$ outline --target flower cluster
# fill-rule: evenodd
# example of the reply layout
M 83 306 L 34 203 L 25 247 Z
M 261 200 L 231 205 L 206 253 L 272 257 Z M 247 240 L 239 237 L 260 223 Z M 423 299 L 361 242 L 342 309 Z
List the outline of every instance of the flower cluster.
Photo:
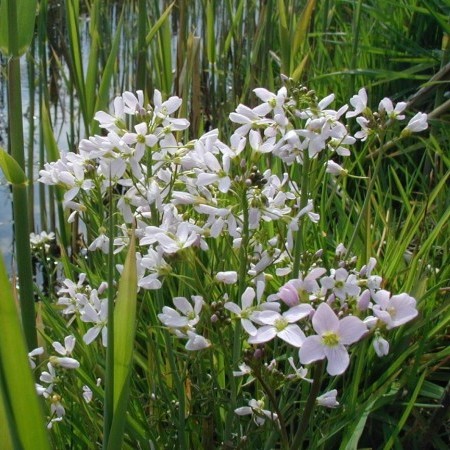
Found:
M 87 344 L 92 343 L 100 334 L 103 346 L 107 347 L 107 319 L 108 303 L 107 298 L 98 298 L 107 288 L 107 283 L 101 283 L 98 289 L 93 289 L 90 285 L 86 283 L 86 273 L 81 273 L 76 284 L 72 280 L 66 279 L 63 281 L 62 286 L 58 291 L 58 300 L 57 304 L 63 307 L 62 312 L 65 315 L 72 315 L 73 317 L 69 323 L 77 317 L 80 317 L 81 321 L 92 324 L 92 327 L 87 330 L 83 337 L 83 341 Z
M 322 99 L 305 87 L 287 85 L 274 94 L 263 88 L 253 90 L 261 103 L 253 108 L 241 104 L 228 118 L 238 127 L 228 139 L 221 140 L 218 130 L 210 130 L 197 139 L 185 142 L 180 136 L 187 135 L 189 121 L 175 116 L 182 103 L 179 97 L 171 97 L 163 102 L 161 92 L 155 91 L 152 104 L 145 104 L 143 92 L 126 92 L 114 99 L 114 113 L 98 112 L 95 117 L 104 133 L 82 140 L 77 153 L 66 154 L 40 171 L 40 182 L 65 188 L 64 207 L 70 210 L 69 222 L 79 213 L 89 231 L 88 251 L 120 252 L 128 245 L 130 224 L 134 224 L 138 244 L 137 261 L 138 287 L 143 291 L 164 289 L 166 279 L 174 286 L 186 277 L 175 274 L 176 268 L 200 266 L 204 279 L 201 288 L 190 299 L 177 295 L 172 300 L 174 307 L 165 305 L 158 315 L 160 322 L 178 338 L 186 340 L 186 350 L 200 350 L 217 344 L 199 333 L 200 323 L 215 327 L 226 315 L 242 324 L 228 329 L 243 329 L 247 336 L 242 346 L 261 348 L 277 339 L 288 354 L 296 353 L 302 365 L 326 359 L 328 375 L 334 376 L 344 373 L 350 363 L 349 346 L 371 335 L 375 351 L 380 356 L 388 353 L 387 331 L 404 324 L 417 315 L 416 301 L 406 293 L 394 295 L 383 289 L 381 277 L 372 274 L 376 262 L 373 258 L 359 270 L 342 244 L 336 250 L 336 267 L 325 265 L 321 259 L 322 249 L 313 254 L 300 253 L 304 230 L 321 220 L 314 202 L 315 191 L 304 181 L 313 176 L 322 177 L 349 174 L 343 166 L 353 147 L 373 139 L 381 142 L 386 130 L 404 120 L 406 104 L 383 99 L 375 113 L 370 110 L 366 91 L 362 89 L 346 104 L 331 110 L 335 97 L 331 94 Z M 101 334 L 106 347 L 107 300 L 99 298 L 107 285 L 92 290 L 86 283 L 82 274 L 78 283 L 66 279 L 58 294 L 64 312 L 93 325 L 82 338 L 88 345 Z M 251 415 L 258 426 L 268 419 L 277 422 L 278 416 L 264 408 L 263 400 L 251 399 L 247 406 L 235 409 L 238 415 Z M 91 216 L 99 199 L 112 206 L 116 226 L 113 237 L 107 234 L 104 223 L 111 219 L 103 207 L 96 221 Z M 402 139 L 427 128 L 426 114 L 417 113 L 399 134 Z M 335 390 L 317 398 L 318 403 L 328 407 L 338 406 Z M 296 375 L 286 375 L 286 379 L 306 379 L 306 368 L 297 368 L 290 356 L 288 360 Z M 360 128 L 353 136 L 345 119 L 355 119 Z M 205 311 L 215 310 L 208 325 L 200 315 Z M 242 374 L 251 375 L 252 367 L 240 365 Z M 215 311 L 219 299 L 224 311 Z
M 48 419 L 47 427 L 52 429 L 53 423 L 62 421 L 65 414 L 65 410 L 61 393 L 66 375 L 65 370 L 71 370 L 78 369 L 80 365 L 78 361 L 71 356 L 75 346 L 76 340 L 73 335 L 65 336 L 64 345 L 58 342 L 52 342 L 53 349 L 59 356 L 51 355 L 48 359 L 47 370 L 42 371 L 39 379 L 43 384 L 36 383 L 36 390 L 38 394 L 46 399 L 50 405 L 50 415 Z M 44 348 L 40 347 L 33 350 L 28 354 L 31 366 L 34 370 L 36 366 L 35 358 L 44 353 Z

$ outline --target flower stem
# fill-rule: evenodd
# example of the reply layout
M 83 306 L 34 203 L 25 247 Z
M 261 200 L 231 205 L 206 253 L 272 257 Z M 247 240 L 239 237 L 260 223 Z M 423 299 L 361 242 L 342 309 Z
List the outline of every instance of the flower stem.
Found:
M 270 386 L 265 380 L 261 373 L 260 368 L 253 371 L 253 374 L 260 384 L 262 388 L 266 394 L 269 398 L 272 405 L 278 417 L 279 424 L 282 443 L 282 449 L 289 449 L 289 442 L 287 433 L 286 424 L 282 413 L 278 406 L 278 403 L 274 393 Z
M 113 397 L 114 387 L 114 295 L 115 291 L 114 282 L 114 254 L 113 250 L 114 232 L 114 219 L 112 186 L 110 183 L 109 190 L 109 211 L 108 230 L 109 242 L 108 265 L 108 294 L 107 335 L 106 364 L 104 406 L 104 419 L 103 430 L 104 434 L 103 443 L 103 448 L 107 448 L 108 444 L 109 436 L 113 419 L 113 411 L 114 401 Z
M 300 424 L 291 446 L 291 450 L 300 450 L 302 447 L 308 426 L 313 412 L 316 404 L 316 400 L 319 393 L 324 369 L 325 361 L 323 360 L 318 362 L 315 366 L 314 373 L 314 379 L 303 413 Z
M 241 235 L 242 237 L 239 253 L 238 289 L 238 298 L 242 298 L 241 297 L 246 288 L 247 263 L 248 255 L 247 248 L 249 240 L 249 213 L 247 201 L 247 190 L 245 187 L 242 192 L 241 202 L 243 222 Z M 237 384 L 235 379 L 232 376 L 230 380 L 231 388 L 231 399 L 226 421 L 225 430 L 225 435 L 228 439 L 232 432 L 231 428 L 233 420 L 237 397 Z M 242 328 L 240 322 L 236 322 L 233 335 L 232 362 L 232 367 L 236 366 L 239 360 L 241 353 L 241 348 L 242 344 L 241 337 L 241 332 Z
M 293 270 L 293 277 L 299 277 L 300 259 L 301 253 L 304 247 L 303 243 L 304 239 L 304 229 L 303 224 L 304 220 L 304 216 L 299 218 L 298 229 L 296 233 L 293 253 L 294 257 Z M 301 194 L 299 210 L 301 210 L 306 207 L 308 202 L 310 158 L 309 157 L 308 151 L 305 151 L 303 157 L 303 161 L 301 183 Z
M 363 219 L 366 215 L 367 209 L 369 206 L 371 196 L 379 171 L 381 167 L 381 162 L 383 158 L 385 149 L 386 151 L 386 145 L 385 145 L 380 147 L 378 154 L 378 158 L 372 175 L 370 178 L 369 184 L 367 189 L 367 193 L 365 198 L 359 215 L 356 223 L 349 243 L 347 247 L 347 255 L 350 255 L 350 252 L 355 242 L 357 234 Z

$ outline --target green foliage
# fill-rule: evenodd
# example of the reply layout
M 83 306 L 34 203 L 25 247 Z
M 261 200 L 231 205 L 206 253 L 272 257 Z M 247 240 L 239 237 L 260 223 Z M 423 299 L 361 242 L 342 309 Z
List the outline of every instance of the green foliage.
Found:
M 321 391 L 350 386 L 339 398 L 341 407 L 326 413 L 314 409 L 304 445 L 314 448 L 444 448 L 449 435 L 444 416 L 437 413 L 448 393 L 449 353 L 446 342 L 449 327 L 450 233 L 449 177 L 450 171 L 446 65 L 449 61 L 449 10 L 446 2 L 410 0 L 356 0 L 318 1 L 270 0 L 260 2 L 199 0 L 111 2 L 68 1 L 59 12 L 68 31 L 59 49 L 52 41 L 51 77 L 45 62 L 46 49 L 37 60 L 29 58 L 29 64 L 39 64 L 42 140 L 48 152 L 45 161 L 56 161 L 59 147 L 73 149 L 79 140 L 93 132 L 101 134 L 93 118 L 96 110 L 104 110 L 119 91 L 142 89 L 148 102 L 154 88 L 184 98 L 180 116 L 190 118 L 192 138 L 211 128 L 229 131 L 228 115 L 240 101 L 254 107 L 253 88 L 279 89 L 281 73 L 300 82 L 321 96 L 334 91 L 337 102 L 346 102 L 364 85 L 373 103 L 387 96 L 397 101 L 407 99 L 424 87 L 409 105 L 410 113 L 418 108 L 429 113 L 432 130 L 422 141 L 403 139 L 374 154 L 376 145 L 368 145 L 353 155 L 346 169 L 353 175 L 363 177 L 324 182 L 323 161 L 311 160 L 309 183 L 303 189 L 314 195 L 321 214 L 318 230 L 306 224 L 299 233 L 299 251 L 325 249 L 322 262 L 329 268 L 334 264 L 333 248 L 342 241 L 363 261 L 374 255 L 387 290 L 409 292 L 419 300 L 420 317 L 410 326 L 392 333 L 391 353 L 380 360 L 367 342 L 352 353 L 352 365 L 343 378 L 322 380 Z M 171 273 L 163 290 L 137 297 L 132 288 L 135 269 L 128 256 L 120 281 L 115 311 L 112 391 L 114 396 L 109 449 L 123 437 L 123 448 L 215 448 L 275 448 L 280 438 L 279 431 L 247 425 L 238 430 L 248 441 L 233 440 L 230 430 L 239 428 L 233 410 L 245 387 L 231 376 L 241 353 L 238 328 L 221 330 L 223 349 L 204 358 L 186 353 L 182 345 L 160 326 L 156 315 L 176 296 L 191 296 L 194 287 L 206 298 L 219 298 L 223 293 L 239 298 L 244 287 L 219 289 L 212 274 L 246 261 L 247 255 L 234 251 L 230 242 L 210 243 L 213 255 L 227 255 L 225 260 L 195 252 L 170 259 Z M 83 365 L 72 380 L 74 389 L 65 401 L 75 409 L 50 432 L 54 448 L 87 447 L 102 440 L 104 398 L 111 386 L 96 385 L 96 376 L 105 380 L 106 355 L 102 345 L 82 346 L 86 324 L 76 319 L 71 329 L 79 340 Z M 87 260 L 80 256 L 79 231 L 74 221 L 71 237 L 61 208 L 62 190 L 56 186 L 56 206 L 44 192 L 42 198 L 49 217 L 59 208 L 63 271 L 67 278 L 84 271 L 92 287 L 107 279 L 108 270 L 101 255 L 90 253 Z M 297 411 L 289 407 L 293 398 L 300 409 L 306 405 L 310 390 L 291 384 L 283 394 L 275 379 L 261 368 L 285 417 L 292 417 L 287 425 L 294 430 Z M 67 331 L 67 325 L 55 303 L 54 290 L 38 293 L 44 305 L 42 335 L 47 345 Z M 32 39 L 36 0 L 17 2 L 21 34 L 17 38 L 15 56 L 25 53 Z M 87 203 L 86 241 L 90 243 L 108 215 L 108 204 L 93 200 Z M 9 182 L 22 185 L 26 179 L 16 159 L 1 151 L 0 164 Z M 65 130 L 52 112 L 47 85 L 63 85 L 67 93 L 56 99 L 55 110 L 70 111 Z M 0 47 L 6 55 L 12 52 L 7 40 L 6 0 L 0 2 Z M 0 422 L 13 415 L 7 388 L 2 389 Z M 39 40 L 47 41 L 47 9 L 38 15 Z M 88 385 L 94 393 L 94 403 L 84 404 L 78 393 L 82 385 Z M 14 358 L 1 345 L 2 371 Z M 20 428 L 8 435 L 12 440 L 32 437 Z M 267 282 L 274 293 L 281 285 L 274 277 Z M 91 21 L 85 32 L 80 19 L 85 13 Z M 280 169 L 268 158 L 262 162 L 264 168 Z M 278 368 L 287 371 L 287 353 Z M 255 398 L 263 391 L 261 382 L 254 389 Z M 393 136 L 386 136 L 380 146 L 388 144 Z M 442 68 L 443 78 L 431 78 Z M 43 422 L 36 410 L 32 420 Z M 216 313 L 212 304 L 208 303 L 208 313 Z M 112 282 L 120 276 L 114 270 Z
M 30 450 L 37 448 L 44 450 L 49 448 L 48 437 L 45 430 L 41 406 L 35 392 L 34 380 L 29 365 L 24 336 L 16 304 L 3 261 L 4 256 L 0 255 L 0 290 L 2 294 L 0 304 L 0 397 L 1 401 L 0 424 L 2 443 L 7 448 Z
M 0 3 L 0 51 L 5 55 L 16 57 L 23 55 L 28 49 L 33 38 L 36 15 L 37 0 L 2 0 Z M 9 8 L 13 6 L 14 2 L 17 13 L 16 18 L 17 24 L 13 27 L 17 30 L 20 30 L 13 42 L 10 42 L 9 25 L 11 23 L 9 13 Z

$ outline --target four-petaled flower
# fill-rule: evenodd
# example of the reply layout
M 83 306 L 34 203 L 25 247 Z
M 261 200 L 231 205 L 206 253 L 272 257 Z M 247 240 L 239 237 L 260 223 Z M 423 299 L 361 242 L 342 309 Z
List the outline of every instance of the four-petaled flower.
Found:
M 319 334 L 306 337 L 299 351 L 299 355 L 301 363 L 306 364 L 326 358 L 328 360 L 327 371 L 330 375 L 338 375 L 343 373 L 347 368 L 349 364 L 349 356 L 345 346 L 357 342 L 367 332 L 367 328 L 363 321 L 354 316 L 347 316 L 340 320 L 331 308 L 327 303 L 321 303 L 317 309 L 312 319 L 313 328 Z
M 259 400 L 251 399 L 248 404 L 249 406 L 240 407 L 234 410 L 237 415 L 251 415 L 256 425 L 259 426 L 263 425 L 267 418 L 274 421 L 278 421 L 278 415 L 268 410 L 263 409 L 264 405 L 264 400 Z
M 301 304 L 291 308 L 282 314 L 275 311 L 262 311 L 254 314 L 254 316 L 263 326 L 258 329 L 256 333 L 249 338 L 248 342 L 252 344 L 257 344 L 267 342 L 277 336 L 295 347 L 301 347 L 305 339 L 305 334 L 295 322 L 308 316 L 313 309 L 311 305 L 307 304 Z

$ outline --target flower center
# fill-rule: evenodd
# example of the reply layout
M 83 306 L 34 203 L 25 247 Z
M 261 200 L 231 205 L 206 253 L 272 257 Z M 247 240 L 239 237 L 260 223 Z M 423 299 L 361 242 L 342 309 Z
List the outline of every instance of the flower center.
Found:
M 396 309 L 393 307 L 391 306 L 386 309 L 386 310 L 393 319 L 396 315 Z
M 323 344 L 329 347 L 333 347 L 338 345 L 339 343 L 339 335 L 334 332 L 330 331 L 322 334 L 322 340 Z
M 275 321 L 274 325 L 277 331 L 277 332 L 281 332 L 283 330 L 288 326 L 289 322 L 284 318 L 280 318 Z

